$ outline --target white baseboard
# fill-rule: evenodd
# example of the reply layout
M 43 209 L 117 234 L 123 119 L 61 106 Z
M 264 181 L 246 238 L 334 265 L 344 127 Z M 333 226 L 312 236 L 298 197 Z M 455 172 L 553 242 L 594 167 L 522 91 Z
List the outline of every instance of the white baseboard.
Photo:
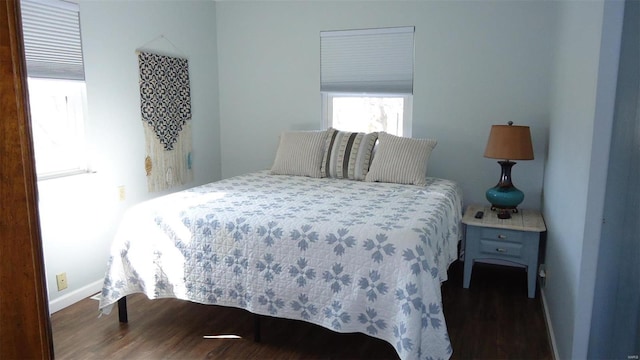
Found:
M 545 316 L 545 321 L 547 328 L 548 332 L 548 336 L 551 346 L 554 359 L 560 359 L 555 339 L 555 336 L 550 316 L 548 309 L 545 293 L 544 289 L 541 289 L 540 292 L 542 300 L 544 314 Z
M 96 293 L 101 291 L 103 284 L 103 280 L 98 280 L 95 282 L 87 285 L 83 287 L 53 300 L 49 302 L 49 310 L 50 314 L 54 313 L 65 308 L 90 296 Z

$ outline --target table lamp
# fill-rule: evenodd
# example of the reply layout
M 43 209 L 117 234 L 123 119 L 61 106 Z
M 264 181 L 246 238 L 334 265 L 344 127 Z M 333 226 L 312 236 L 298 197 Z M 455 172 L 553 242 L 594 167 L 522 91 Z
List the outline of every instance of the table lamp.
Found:
M 518 213 L 517 206 L 524 200 L 524 194 L 513 185 L 511 178 L 511 168 L 517 163 L 510 160 L 530 160 L 534 159 L 530 130 L 529 126 L 515 126 L 510 120 L 507 125 L 492 125 L 490 134 L 484 154 L 484 157 L 498 159 L 502 159 L 499 163 L 501 167 L 501 174 L 500 179 L 497 185 L 487 190 L 486 195 L 487 200 L 491 203 L 491 210 L 498 211 L 498 218 L 503 219 L 509 219 L 511 212 Z

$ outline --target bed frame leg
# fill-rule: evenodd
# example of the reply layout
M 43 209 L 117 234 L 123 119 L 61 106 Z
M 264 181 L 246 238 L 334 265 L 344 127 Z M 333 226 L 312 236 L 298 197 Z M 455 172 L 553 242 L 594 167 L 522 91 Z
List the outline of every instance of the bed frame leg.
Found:
M 260 332 L 260 315 L 256 314 L 254 314 L 254 342 L 258 342 L 259 343 L 261 339 Z
M 121 298 L 118 301 L 118 306 L 119 322 L 122 323 L 128 323 L 127 305 L 126 300 L 126 296 Z

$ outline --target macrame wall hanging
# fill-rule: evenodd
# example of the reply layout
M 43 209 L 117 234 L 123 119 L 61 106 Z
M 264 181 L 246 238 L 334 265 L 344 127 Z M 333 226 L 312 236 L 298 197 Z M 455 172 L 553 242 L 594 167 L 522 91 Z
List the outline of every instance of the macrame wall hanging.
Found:
M 193 172 L 191 161 L 192 142 L 191 129 L 191 108 L 189 75 L 187 59 L 161 55 L 138 51 L 140 83 L 141 112 L 146 142 L 146 157 L 144 162 L 149 192 L 161 191 L 193 180 Z

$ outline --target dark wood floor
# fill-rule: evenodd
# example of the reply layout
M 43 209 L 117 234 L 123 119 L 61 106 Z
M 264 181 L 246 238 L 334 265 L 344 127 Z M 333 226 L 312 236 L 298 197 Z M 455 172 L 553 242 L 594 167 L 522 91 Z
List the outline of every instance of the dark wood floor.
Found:
M 253 316 L 244 310 L 202 305 L 172 299 L 148 300 L 144 295 L 135 295 L 129 298 L 129 323 L 124 325 L 118 322 L 116 308 L 110 315 L 98 318 L 97 301 L 86 299 L 51 315 L 56 359 L 329 359 L 398 359 L 393 347 L 385 342 L 362 334 L 339 334 L 320 327 L 302 322 L 264 317 L 262 321 L 262 342 L 253 342 Z M 535 299 L 527 299 L 526 276 L 524 270 L 479 264 L 475 266 L 470 289 L 462 289 L 462 264 L 457 262 L 450 267 L 449 279 L 442 287 L 445 316 L 454 353 L 451 359 L 552 359 L 539 293 Z M 206 339 L 207 335 L 238 335 L 240 339 Z

